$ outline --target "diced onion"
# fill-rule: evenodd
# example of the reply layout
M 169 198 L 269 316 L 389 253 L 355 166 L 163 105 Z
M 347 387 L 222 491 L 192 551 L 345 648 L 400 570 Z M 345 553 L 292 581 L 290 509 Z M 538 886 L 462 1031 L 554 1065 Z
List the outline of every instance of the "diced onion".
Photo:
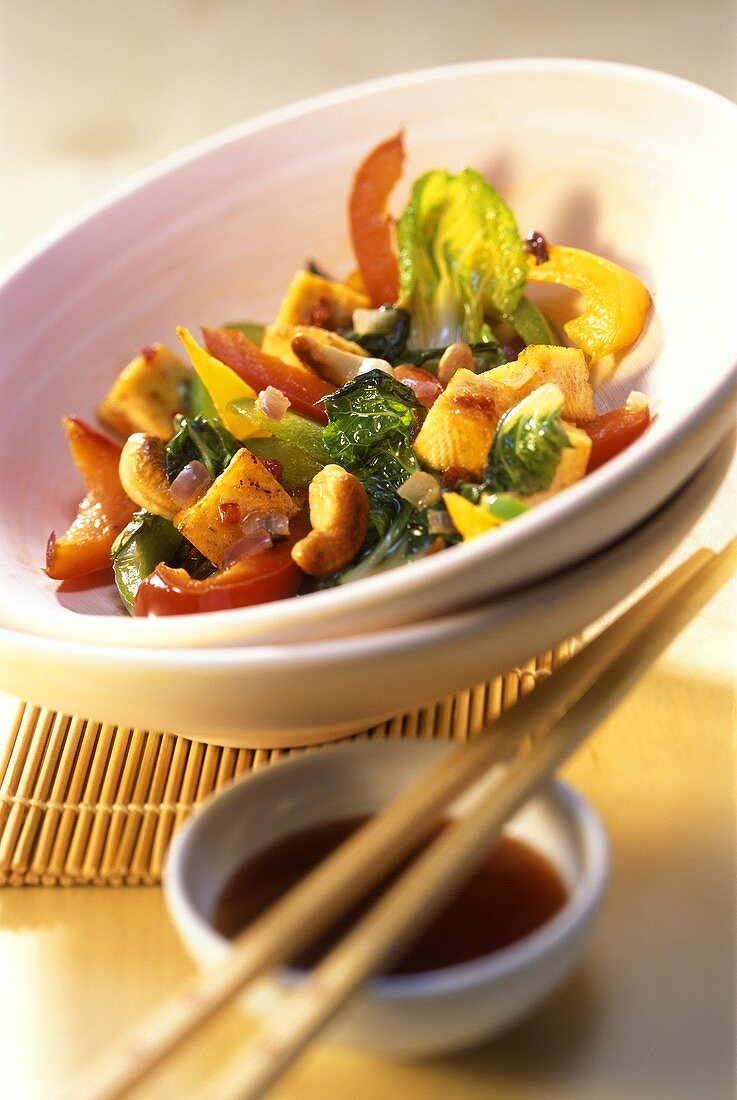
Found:
M 428 511 L 428 530 L 430 534 L 449 535 L 453 534 L 456 530 L 452 520 L 448 512 L 438 509 L 432 509 Z
M 274 538 L 286 538 L 289 534 L 289 519 L 284 513 L 273 511 L 266 512 L 254 510 L 246 514 L 241 522 L 241 528 L 245 536 L 255 536 L 265 533 Z
M 397 311 L 393 309 L 355 309 L 352 318 L 353 329 L 358 335 L 379 334 L 385 335 L 391 332 L 397 322 Z
M 245 558 L 268 549 L 272 546 L 272 538 L 265 530 L 253 535 L 246 535 L 231 545 L 225 553 L 223 559 L 223 568 L 229 568 Z
M 259 393 L 255 403 L 256 407 L 264 417 L 276 422 L 280 421 L 284 416 L 290 406 L 290 399 L 279 389 L 270 385 Z
M 419 510 L 426 508 L 440 500 L 440 487 L 435 477 L 423 471 L 415 471 L 397 490 L 399 496 L 410 503 Z
M 262 511 L 251 511 L 246 513 L 241 522 L 241 528 L 245 536 L 251 536 L 259 534 L 265 531 L 268 533 L 266 522 L 266 514 Z
M 266 531 L 274 538 L 286 538 L 289 534 L 289 519 L 285 514 L 276 512 L 266 513 L 264 518 Z
M 170 485 L 171 495 L 176 503 L 184 507 L 191 505 L 203 495 L 211 483 L 211 478 L 205 466 L 199 460 L 193 460 L 184 467 Z

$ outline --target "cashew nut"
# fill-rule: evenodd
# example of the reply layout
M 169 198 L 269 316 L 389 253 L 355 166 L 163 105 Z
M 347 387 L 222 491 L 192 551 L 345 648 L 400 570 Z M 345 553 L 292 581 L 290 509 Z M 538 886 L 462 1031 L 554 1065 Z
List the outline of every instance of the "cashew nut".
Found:
M 165 443 L 151 434 L 135 433 L 130 435 L 123 447 L 119 464 L 119 475 L 122 486 L 127 495 L 140 507 L 150 512 L 171 520 L 180 509 L 172 497 L 164 466 Z
M 439 362 L 438 369 L 438 379 L 445 388 L 455 373 L 462 368 L 476 373 L 476 365 L 469 345 L 465 343 L 453 343 L 446 348 Z
M 361 547 L 367 531 L 369 512 L 368 498 L 365 489 L 358 479 L 338 465 L 332 464 L 323 468 L 313 479 L 309 488 L 310 519 L 313 529 L 292 548 L 292 558 L 303 571 L 312 576 L 325 577 L 337 572 L 349 563 Z
M 321 377 L 337 386 L 341 386 L 366 370 L 377 369 L 391 371 L 390 364 L 385 361 L 358 355 L 319 341 L 313 337 L 304 333 L 299 333 L 293 339 L 291 344 L 292 350 L 299 359 L 314 370 Z

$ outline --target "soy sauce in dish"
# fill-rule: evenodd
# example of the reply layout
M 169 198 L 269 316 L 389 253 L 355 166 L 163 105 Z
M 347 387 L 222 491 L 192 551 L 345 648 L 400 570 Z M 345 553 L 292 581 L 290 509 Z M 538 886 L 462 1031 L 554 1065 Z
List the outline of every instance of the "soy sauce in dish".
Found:
M 472 877 L 389 972 L 393 974 L 417 973 L 463 963 L 484 956 L 518 941 L 551 919 L 565 904 L 568 893 L 559 873 L 549 860 L 526 842 L 505 834 L 489 852 Z M 219 897 L 212 920 L 214 928 L 229 939 L 236 936 L 367 820 L 364 817 L 332 821 L 286 837 L 251 858 L 234 874 Z M 289 962 L 301 968 L 312 968 L 368 909 L 426 845 L 422 846 L 337 922 L 312 946 Z

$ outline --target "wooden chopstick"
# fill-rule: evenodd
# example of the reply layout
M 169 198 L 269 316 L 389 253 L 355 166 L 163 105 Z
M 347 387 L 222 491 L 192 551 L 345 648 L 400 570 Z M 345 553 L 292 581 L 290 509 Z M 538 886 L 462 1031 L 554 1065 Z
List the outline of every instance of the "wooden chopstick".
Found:
M 526 736 L 549 728 L 586 693 L 679 592 L 690 585 L 715 555 L 705 549 L 694 555 L 492 727 L 492 731 L 446 757 L 336 852 L 236 941 L 226 959 L 195 979 L 108 1054 L 69 1094 L 77 1100 L 112 1100 L 123 1095 L 257 975 L 298 952 L 425 837 L 447 805 L 494 764 L 507 757 Z M 299 1036 L 315 1033 L 303 1023 L 281 1047 L 290 1054 L 278 1065 L 284 1067 L 299 1049 Z M 270 1058 L 271 1079 L 282 1070 Z

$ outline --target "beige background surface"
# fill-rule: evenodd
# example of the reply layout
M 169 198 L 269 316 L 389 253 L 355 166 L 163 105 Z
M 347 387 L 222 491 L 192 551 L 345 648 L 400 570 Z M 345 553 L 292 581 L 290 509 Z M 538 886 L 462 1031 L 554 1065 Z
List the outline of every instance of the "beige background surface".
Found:
M 276 1093 L 285 1100 L 367 1100 L 374 1097 L 468 1100 L 497 1095 L 528 1100 L 692 1100 L 727 1100 L 735 1095 L 735 881 L 735 767 L 737 635 L 737 584 L 731 583 L 681 636 L 566 772 L 593 799 L 611 830 L 614 862 L 610 895 L 581 971 L 546 1007 L 503 1039 L 471 1053 L 420 1065 L 321 1051 L 310 1054 Z M 667 69 L 737 98 L 737 8 L 720 0 L 649 0 L 493 3 L 320 3 L 289 0 L 269 4 L 208 0 L 106 2 L 102 0 L 3 0 L 0 13 L 0 260 L 4 261 L 112 184 L 185 143 L 267 108 L 343 84 L 409 68 L 486 57 L 550 55 L 609 58 Z M 0 1095 L 46 1100 L 77 1066 L 191 971 L 156 890 L 29 890 L 0 892 Z M 246 1026 L 234 1011 L 149 1096 L 186 1096 L 238 1039 Z M 736 472 L 688 543 L 720 545 L 737 529 Z M 0 697 L 0 730 L 7 728 L 14 701 Z

